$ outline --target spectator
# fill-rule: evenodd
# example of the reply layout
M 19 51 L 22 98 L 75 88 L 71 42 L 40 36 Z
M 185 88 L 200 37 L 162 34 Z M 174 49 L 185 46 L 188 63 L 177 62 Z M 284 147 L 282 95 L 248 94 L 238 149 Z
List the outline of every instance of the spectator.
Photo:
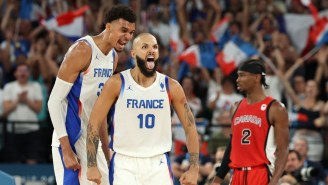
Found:
M 308 143 L 306 139 L 304 138 L 297 138 L 299 139 L 295 139 L 293 143 L 294 147 L 294 150 L 298 152 L 300 155 L 303 162 L 303 168 L 310 168 L 319 169 L 319 174 L 313 178 L 311 179 L 311 183 L 314 184 L 323 185 L 326 183 L 324 182 L 326 177 L 325 171 L 321 164 L 320 163 L 309 160 L 307 154 L 308 156 Z
M 216 174 L 216 172 L 221 165 L 225 150 L 226 150 L 226 146 L 221 146 L 216 149 L 215 158 L 215 164 L 213 165 L 213 169 L 209 175 L 208 176 L 206 180 L 206 185 L 210 185 L 210 184 L 213 180 Z M 227 174 L 225 178 L 221 185 L 224 185 L 229 184 L 230 174 Z
M 233 103 L 242 99 L 242 95 L 237 94 L 234 88 L 234 84 L 233 80 L 229 77 L 224 77 L 222 80 L 221 84 L 222 88 L 222 91 L 217 91 L 216 94 L 213 94 L 209 97 L 208 104 L 209 109 L 213 110 L 212 124 L 214 125 L 218 125 L 219 124 L 218 119 L 221 113 L 226 110 L 230 110 Z
M 40 145 L 41 140 L 38 136 L 39 125 L 37 123 L 37 115 L 40 111 L 42 106 L 42 96 L 40 84 L 33 82 L 29 82 L 28 80 L 30 76 L 30 69 L 26 63 L 21 63 L 16 67 L 15 74 L 16 80 L 5 85 L 3 98 L 4 100 L 4 115 L 9 122 L 14 122 L 19 121 L 23 123 L 10 124 L 7 130 L 9 132 L 7 141 L 5 141 L 6 153 L 11 154 L 6 156 L 8 162 L 25 162 L 29 164 L 34 164 L 44 159 L 39 150 L 43 147 L 34 147 Z M 29 123 L 24 123 L 25 122 L 31 122 Z
M 300 153 L 294 150 L 290 150 L 288 156 L 287 162 L 285 167 L 285 171 L 281 179 L 281 183 L 286 183 L 298 185 L 315 185 L 317 184 L 312 181 L 319 175 L 321 169 L 315 168 L 311 168 L 303 166 L 303 162 Z
M 219 147 L 226 146 L 229 141 L 230 141 L 231 127 L 231 114 L 230 110 L 225 110 L 221 112 L 218 118 L 218 125 L 216 125 L 220 127 L 213 127 L 211 128 L 211 132 L 212 134 L 210 139 L 209 140 L 209 145 L 208 147 L 211 152 L 217 148 Z
M 199 98 L 195 95 L 194 88 L 196 87 L 196 83 L 194 79 L 191 75 L 186 75 L 188 76 L 183 77 L 179 84 L 181 84 L 187 99 L 188 105 L 189 105 L 191 110 L 195 116 L 197 119 L 197 117 L 202 110 L 202 106 L 200 98 Z M 181 123 L 176 113 L 173 114 L 172 121 L 175 124 Z

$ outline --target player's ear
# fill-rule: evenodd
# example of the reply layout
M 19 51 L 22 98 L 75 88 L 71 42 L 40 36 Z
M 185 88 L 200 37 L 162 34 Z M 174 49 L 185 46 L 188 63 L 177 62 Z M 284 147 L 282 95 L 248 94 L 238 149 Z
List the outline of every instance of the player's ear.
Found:
M 132 48 L 131 52 L 131 56 L 132 58 L 136 58 L 136 53 Z
M 110 31 L 112 25 L 110 24 L 112 23 L 106 23 L 105 28 L 107 31 Z

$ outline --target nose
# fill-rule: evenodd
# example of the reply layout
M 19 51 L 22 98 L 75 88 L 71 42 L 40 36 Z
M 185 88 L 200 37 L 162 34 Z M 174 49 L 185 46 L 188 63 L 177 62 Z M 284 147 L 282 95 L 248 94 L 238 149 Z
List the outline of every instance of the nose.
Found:
M 240 81 L 239 76 L 236 80 L 237 83 Z
M 130 40 L 132 39 L 133 35 L 133 33 L 126 33 L 125 35 L 124 33 L 124 38 L 129 41 Z

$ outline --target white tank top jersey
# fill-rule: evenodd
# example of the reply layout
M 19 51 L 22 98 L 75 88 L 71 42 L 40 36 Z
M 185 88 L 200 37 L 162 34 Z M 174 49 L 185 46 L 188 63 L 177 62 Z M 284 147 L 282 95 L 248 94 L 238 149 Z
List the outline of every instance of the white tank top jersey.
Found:
M 94 42 L 91 36 L 86 36 L 77 40 L 75 44 L 80 41 L 86 42 L 92 49 L 92 55 L 91 62 L 87 70 L 79 74 L 72 87 L 63 105 L 65 112 L 66 123 L 65 123 L 70 143 L 72 146 L 79 138 L 86 141 L 87 129 L 88 121 L 94 104 L 97 98 L 100 94 L 103 87 L 105 83 L 108 79 L 113 74 L 114 70 L 114 64 L 115 52 L 113 48 L 107 55 L 104 55 Z M 59 141 L 55 132 L 53 131 L 52 146 L 58 147 L 60 145 Z
M 120 75 L 122 82 L 120 94 L 114 106 L 111 111 L 112 121 L 110 128 L 110 135 L 111 139 L 110 143 L 110 147 L 113 151 L 123 155 L 134 157 L 151 157 L 171 151 L 172 142 L 171 119 L 170 98 L 169 94 L 168 77 L 160 73 L 156 72 L 156 79 L 152 85 L 146 88 L 141 86 L 136 83 L 131 75 L 130 70 L 124 70 Z

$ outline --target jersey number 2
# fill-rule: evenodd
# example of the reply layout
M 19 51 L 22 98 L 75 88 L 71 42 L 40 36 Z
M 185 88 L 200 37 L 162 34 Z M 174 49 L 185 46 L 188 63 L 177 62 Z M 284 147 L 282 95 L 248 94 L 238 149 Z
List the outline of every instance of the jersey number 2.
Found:
M 243 129 L 242 132 L 243 138 L 242 136 L 241 143 L 245 145 L 247 144 L 250 144 L 251 143 L 249 139 L 249 138 L 251 135 L 251 130 L 249 129 Z
M 153 128 L 155 124 L 155 115 L 151 114 L 146 114 L 145 116 L 142 114 L 140 114 L 137 116 L 140 122 L 139 127 L 139 128 L 143 128 L 144 126 L 149 129 Z

